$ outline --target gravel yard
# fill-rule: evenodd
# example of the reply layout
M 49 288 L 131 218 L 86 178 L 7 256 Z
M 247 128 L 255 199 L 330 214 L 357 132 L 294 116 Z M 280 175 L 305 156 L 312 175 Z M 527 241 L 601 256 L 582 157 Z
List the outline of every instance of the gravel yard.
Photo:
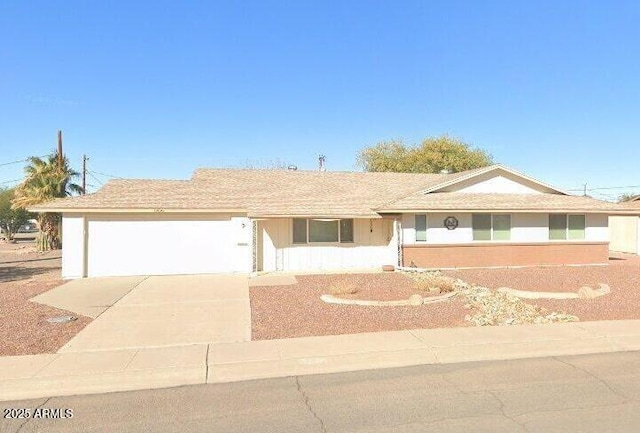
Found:
M 464 326 L 464 318 L 468 311 L 460 299 L 455 299 L 439 304 L 423 305 L 419 307 L 408 306 L 390 307 L 368 307 L 327 304 L 320 300 L 320 295 L 330 293 L 329 287 L 336 282 L 347 281 L 354 284 L 361 290 L 358 297 L 379 300 L 389 300 L 406 299 L 416 291 L 410 289 L 414 283 L 406 276 L 396 273 L 377 273 L 371 274 L 317 275 L 297 275 L 298 284 L 285 286 L 255 287 L 250 288 L 250 293 L 252 316 L 252 339 L 256 340 L 323 335 L 330 335 L 407 329 Z
M 321 295 L 331 293 L 330 286 L 337 284 L 356 285 L 360 291 L 356 295 L 346 296 L 361 299 L 390 300 L 405 299 L 416 292 L 413 288 L 413 281 L 403 274 L 395 273 L 376 273 L 370 274 L 314 275 L 296 275 L 297 285 L 254 287 L 250 289 L 252 316 L 252 339 L 256 340 L 408 329 L 471 326 L 464 317 L 473 312 L 464 307 L 466 302 L 461 296 L 442 303 L 396 307 L 370 307 L 327 304 L 320 300 Z M 640 257 L 625 255 L 612 260 L 609 266 L 552 267 L 510 269 L 489 269 L 446 271 L 444 275 L 461 279 L 465 282 L 491 288 L 508 287 L 524 290 L 566 292 L 577 292 L 580 287 L 586 285 L 597 288 L 601 283 L 610 285 L 611 293 L 595 299 L 550 300 L 526 300 L 528 302 L 551 310 L 575 315 L 582 321 L 628 319 L 640 319 Z
M 63 324 L 53 324 L 46 322 L 47 318 L 63 315 L 72 315 L 73 313 L 28 301 L 34 297 L 63 283 L 60 277 L 61 258 L 60 251 L 36 253 L 33 242 L 21 242 L 14 244 L 0 242 L 0 356 L 23 355 L 43 353 L 54 353 L 89 323 L 91 319 L 81 316 L 76 321 Z
M 562 311 L 578 316 L 581 321 L 640 319 L 640 257 L 633 255 L 617 255 L 610 262 L 609 266 L 555 267 L 448 271 L 444 274 L 472 283 L 490 288 L 507 287 L 524 290 L 555 292 L 576 292 L 582 285 L 597 288 L 600 283 L 610 285 L 611 293 L 595 299 L 555 300 L 537 300 L 532 302 L 549 310 Z

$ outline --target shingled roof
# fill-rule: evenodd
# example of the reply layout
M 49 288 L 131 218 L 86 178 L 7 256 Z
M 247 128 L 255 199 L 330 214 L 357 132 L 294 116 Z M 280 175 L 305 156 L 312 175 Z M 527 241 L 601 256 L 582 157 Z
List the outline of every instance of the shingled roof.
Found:
M 449 175 L 439 174 L 335 172 L 230 169 L 198 169 L 189 181 L 146 180 L 111 180 L 97 193 L 64 199 L 34 207 L 34 211 L 85 211 L 152 210 L 157 209 L 195 211 L 241 212 L 253 216 L 305 216 L 380 217 L 373 209 L 391 200 L 431 186 L 440 182 Z
M 32 211 L 71 212 L 220 212 L 245 213 L 251 217 L 378 217 L 382 214 L 413 210 L 523 210 L 612 211 L 621 207 L 603 201 L 563 194 L 473 194 L 436 192 L 440 186 L 447 186 L 460 180 L 503 167 L 492 166 L 465 172 L 449 174 L 341 172 L 235 169 L 197 169 L 190 180 L 154 180 L 124 179 L 112 180 L 96 193 L 58 200 L 33 207 Z
M 639 196 L 627 201 L 619 203 L 618 206 L 627 209 L 632 210 L 636 210 L 640 212 L 640 196 Z
M 377 210 L 383 212 L 419 211 L 423 210 L 436 211 L 444 210 L 471 211 L 524 211 L 533 212 L 556 211 L 581 212 L 614 211 L 620 208 L 615 204 L 587 197 L 568 195 L 543 193 L 539 194 L 513 194 L 469 193 L 453 192 L 439 193 L 435 192 L 426 194 L 419 193 L 410 195 L 401 199 L 387 204 Z

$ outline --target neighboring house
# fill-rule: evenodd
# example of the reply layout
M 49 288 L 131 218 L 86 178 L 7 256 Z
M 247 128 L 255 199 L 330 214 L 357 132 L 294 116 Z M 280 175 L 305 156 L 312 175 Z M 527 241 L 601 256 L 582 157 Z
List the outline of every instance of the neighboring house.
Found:
M 636 211 L 636 215 L 613 215 L 609 217 L 610 239 L 610 251 L 638 254 L 640 253 L 640 196 L 636 196 L 628 201 L 619 204 L 619 206 L 630 211 Z
M 585 197 L 571 195 L 503 166 L 494 166 L 453 174 L 372 173 L 354 172 L 313 172 L 278 170 L 198 169 L 190 180 L 112 180 L 94 194 L 60 200 L 34 207 L 33 211 L 63 212 L 63 277 L 211 273 L 226 272 L 297 271 L 379 267 L 386 264 L 435 268 L 587 264 L 603 264 L 608 262 L 608 214 L 625 213 L 617 205 Z

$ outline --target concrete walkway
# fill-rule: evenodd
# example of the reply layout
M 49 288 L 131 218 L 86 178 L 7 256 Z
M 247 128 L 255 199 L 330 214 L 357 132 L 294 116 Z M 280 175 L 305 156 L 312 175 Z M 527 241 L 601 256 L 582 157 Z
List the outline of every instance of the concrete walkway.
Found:
M 518 326 L 418 330 L 231 343 L 210 343 L 168 347 L 51 354 L 0 358 L 0 400 L 9 400 L 168 387 L 194 384 L 217 383 L 276 377 L 281 377 L 429 364 L 439 364 L 480 361 L 640 350 L 640 320 L 630 320 Z
M 229 342 L 249 341 L 251 336 L 251 318 L 247 277 L 240 275 L 183 275 L 179 276 L 153 276 L 145 278 L 110 308 L 105 311 L 64 346 L 60 349 L 59 353 L 72 352 L 107 351 Z

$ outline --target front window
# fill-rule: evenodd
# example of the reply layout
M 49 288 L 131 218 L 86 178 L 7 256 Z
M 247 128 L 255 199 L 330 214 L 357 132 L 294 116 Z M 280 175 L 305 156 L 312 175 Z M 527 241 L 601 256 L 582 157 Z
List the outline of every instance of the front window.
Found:
M 307 219 L 301 219 L 295 218 L 297 219 L 293 219 L 293 244 L 305 244 L 308 242 L 307 235 Z
M 549 240 L 585 240 L 585 235 L 586 219 L 584 215 L 552 214 L 549 214 Z
M 472 214 L 472 221 L 473 241 L 506 241 L 510 240 L 511 226 L 511 215 L 507 214 Z
M 503 215 L 492 215 L 493 225 L 493 240 L 510 240 L 511 222 L 511 216 L 507 214 Z
M 585 215 L 568 215 L 568 238 L 571 240 L 584 240 L 585 236 L 586 220 Z
M 338 242 L 339 236 L 339 225 L 337 220 L 328 221 L 316 220 L 309 220 L 309 243 L 332 242 Z
M 354 224 L 353 219 L 332 219 L 330 220 L 293 218 L 293 244 L 321 243 L 354 243 Z
M 354 219 L 341 219 L 340 222 L 340 243 L 354 243 Z
M 427 219 L 426 215 L 415 215 L 415 223 L 416 237 L 416 241 L 427 241 Z

